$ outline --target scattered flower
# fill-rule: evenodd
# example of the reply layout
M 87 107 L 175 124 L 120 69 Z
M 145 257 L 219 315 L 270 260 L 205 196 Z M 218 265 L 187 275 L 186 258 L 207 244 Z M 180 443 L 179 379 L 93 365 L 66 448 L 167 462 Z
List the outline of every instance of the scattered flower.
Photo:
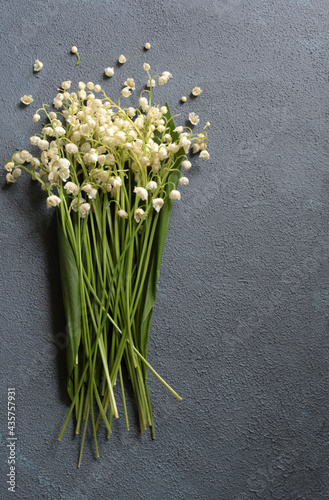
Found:
M 26 105 L 28 105 L 33 102 L 33 100 L 32 95 L 25 95 L 21 98 L 21 102 Z
M 124 64 L 126 61 L 126 57 L 122 54 L 121 54 L 118 60 L 120 64 Z
M 194 87 L 192 91 L 192 95 L 194 96 L 198 96 L 202 93 L 202 89 L 199 87 Z
M 43 67 L 43 63 L 37 59 L 36 59 L 34 63 L 33 68 L 34 72 L 39 72 Z
M 147 51 L 148 50 L 151 48 L 151 44 L 148 42 L 147 42 L 144 47 Z
M 195 114 L 197 113 L 192 112 L 190 113 L 189 114 L 189 120 L 193 125 L 197 125 L 199 122 L 199 116 Z
M 146 63 L 145 64 L 144 62 L 143 67 L 145 71 L 149 71 L 150 69 L 150 64 Z
M 80 64 L 80 57 L 79 55 L 77 46 L 72 46 L 71 48 L 71 52 L 72 54 L 76 54 L 77 56 L 77 61 L 76 66 Z
M 112 77 L 114 74 L 114 68 L 112 67 L 107 67 L 105 70 L 105 75 L 109 77 Z
M 182 96 L 181 99 L 182 102 L 186 102 L 187 100 L 186 96 Z

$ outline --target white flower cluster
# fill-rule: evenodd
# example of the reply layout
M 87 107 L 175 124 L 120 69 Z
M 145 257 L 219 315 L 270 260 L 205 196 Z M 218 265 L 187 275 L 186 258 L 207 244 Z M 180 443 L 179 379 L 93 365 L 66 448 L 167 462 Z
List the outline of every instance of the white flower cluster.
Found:
M 201 158 L 210 158 L 206 149 L 208 140 L 205 128 L 199 133 L 195 134 L 187 127 L 178 126 L 173 130 L 167 107 L 150 105 L 150 91 L 143 91 L 139 99 L 139 106 L 124 108 L 113 102 L 97 84 L 80 82 L 76 92 L 71 92 L 71 81 L 64 81 L 54 99 L 53 104 L 57 111 L 48 112 L 46 107 L 42 108 L 49 119 L 40 132 L 30 138 L 31 145 L 41 151 L 40 155 L 33 155 L 28 151 L 20 151 L 13 154 L 11 161 L 5 165 L 7 182 L 12 183 L 20 176 L 22 167 L 31 173 L 33 178 L 41 183 L 41 187 L 48 192 L 47 207 L 58 206 L 65 197 L 70 211 L 79 212 L 81 218 L 86 217 L 92 208 L 93 201 L 103 193 L 113 198 L 120 207 L 124 197 L 120 194 L 122 187 L 126 188 L 128 181 L 132 186 L 136 201 L 129 214 L 123 207 L 118 210 L 118 216 L 124 219 L 133 217 L 138 224 L 144 216 L 149 206 L 157 212 L 161 210 L 165 201 L 165 187 L 179 155 L 182 167 L 187 170 L 191 168 L 191 163 L 187 158 L 188 152 L 199 153 Z M 122 91 L 122 97 L 129 97 L 136 87 L 134 79 L 128 78 Z M 159 86 L 165 83 L 173 76 L 165 70 L 158 79 Z M 169 199 L 180 200 L 181 194 L 172 184 Z M 191 122 L 196 125 L 200 119 L 193 112 L 189 116 Z M 181 176 L 179 183 L 182 187 L 188 185 L 189 181 L 187 177 Z M 113 68 L 108 68 L 104 71 L 108 77 L 114 74 Z M 33 122 L 39 122 L 40 116 L 37 111 L 33 116 Z M 154 87 L 155 81 L 150 77 L 148 84 Z M 124 56 L 120 56 L 119 60 L 123 64 L 125 60 Z M 143 67 L 148 71 L 150 67 L 146 62 Z M 31 163 L 31 168 L 27 167 L 25 163 Z

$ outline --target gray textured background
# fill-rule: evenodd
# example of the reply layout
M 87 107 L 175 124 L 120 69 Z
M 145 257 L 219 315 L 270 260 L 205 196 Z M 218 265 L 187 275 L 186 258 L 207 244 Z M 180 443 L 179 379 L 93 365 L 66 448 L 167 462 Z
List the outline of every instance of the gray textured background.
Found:
M 1 163 L 15 150 L 29 148 L 29 138 L 38 128 L 30 119 L 37 106 L 52 100 L 56 88 L 64 79 L 102 82 L 116 97 L 126 77 L 134 76 L 141 82 L 143 61 L 149 61 L 155 72 L 171 71 L 175 77 L 169 84 L 156 90 L 156 102 L 168 101 L 173 111 L 183 113 L 176 123 L 184 123 L 188 112 L 194 111 L 213 124 L 209 132 L 211 161 L 195 160 L 181 201 L 175 205 L 162 267 L 150 343 L 150 361 L 184 398 L 179 404 L 152 376 L 149 381 L 156 425 L 156 440 L 152 442 L 148 433 L 139 436 L 133 404 L 129 405 L 133 423 L 129 434 L 120 418 L 109 441 L 100 437 L 101 458 L 96 461 L 92 444 L 87 443 L 81 470 L 76 468 L 80 439 L 72 440 L 72 425 L 61 443 L 56 441 L 69 406 L 65 388 L 65 354 L 60 347 L 65 324 L 61 300 L 54 214 L 46 211 L 43 193 L 25 176 L 14 186 L 2 187 L 0 199 L 1 284 L 1 402 L 0 499 L 16 496 L 6 492 L 6 386 L 17 387 L 17 499 L 202 500 L 317 500 L 329 498 L 328 453 L 328 383 L 329 247 L 328 243 L 329 150 L 329 44 L 327 0 L 295 0 L 113 1 L 15 0 L 2 2 L 0 9 L 1 71 Z M 121 52 L 129 59 L 110 81 L 103 81 L 103 68 L 114 65 Z M 178 99 L 196 84 L 205 89 L 201 96 L 181 106 Z M 36 101 L 26 109 L 20 106 L 20 96 L 31 93 Z M 80 49 L 81 65 L 77 67 L 69 49 L 75 43 Z M 44 70 L 33 76 L 32 65 L 37 57 L 44 63 Z M 145 55 L 142 45 L 149 40 L 153 48 Z

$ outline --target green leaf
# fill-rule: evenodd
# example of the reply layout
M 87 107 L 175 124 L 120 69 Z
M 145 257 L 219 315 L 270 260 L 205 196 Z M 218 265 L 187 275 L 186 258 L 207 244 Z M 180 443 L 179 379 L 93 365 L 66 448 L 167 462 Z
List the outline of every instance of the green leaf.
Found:
M 67 345 L 66 349 L 67 359 L 68 379 L 67 390 L 72 400 L 74 398 L 73 377 L 73 369 L 75 365 L 81 338 L 81 303 L 79 285 L 79 274 L 74 254 L 71 246 L 64 232 L 61 221 L 58 215 L 57 222 L 57 227 L 59 248 L 61 276 L 62 290 L 67 327 L 66 325 Z
M 174 201 L 169 198 L 169 192 L 173 189 L 173 185 L 177 187 L 180 174 L 180 167 L 185 151 L 181 148 L 175 155 L 174 171 L 168 176 L 168 183 L 165 188 L 166 192 L 166 200 L 159 214 L 156 231 L 154 238 L 149 267 L 149 271 L 144 285 L 145 293 L 143 303 L 143 308 L 141 326 L 141 353 L 147 360 L 148 347 L 153 309 L 156 298 L 157 286 L 157 281 L 159 276 L 163 252 L 169 227 L 172 209 Z M 178 133 L 174 131 L 175 125 L 167 103 L 165 104 L 168 110 L 164 116 L 168 123 L 171 135 L 174 140 L 178 139 Z M 144 373 L 146 376 L 146 366 L 144 366 Z

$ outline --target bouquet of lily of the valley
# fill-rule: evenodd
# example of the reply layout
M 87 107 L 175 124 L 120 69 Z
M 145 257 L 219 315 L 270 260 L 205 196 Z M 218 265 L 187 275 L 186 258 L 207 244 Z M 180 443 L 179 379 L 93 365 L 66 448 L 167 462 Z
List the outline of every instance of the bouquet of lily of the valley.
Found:
M 56 111 L 51 111 L 46 104 L 34 114 L 33 121 L 38 123 L 41 111 L 46 115 L 42 130 L 29 139 L 37 155 L 25 150 L 15 152 L 5 166 L 7 182 L 15 182 L 23 170 L 27 171 L 47 194 L 47 207 L 57 207 L 57 220 L 62 286 L 67 328 L 67 350 L 68 390 L 72 403 L 61 433 L 60 440 L 72 413 L 76 416 L 76 433 L 82 432 L 82 441 L 79 461 L 80 465 L 88 424 L 91 423 L 97 456 L 99 456 L 97 430 L 102 419 L 110 436 L 113 417 L 118 418 L 115 384 L 120 386 L 126 424 L 129 430 L 123 379 L 123 365 L 127 371 L 135 396 L 141 432 L 149 425 L 154 438 L 154 426 L 147 380 L 148 369 L 180 400 L 179 395 L 168 385 L 148 362 L 148 347 L 152 313 L 156 295 L 156 286 L 172 208 L 173 201 L 182 198 L 177 185 L 188 185 L 189 179 L 181 174 L 181 166 L 187 170 L 192 166 L 186 154 L 191 150 L 203 158 L 208 158 L 206 127 L 196 134 L 189 127 L 175 126 L 168 105 L 157 106 L 152 103 L 152 90 L 156 83 L 148 64 L 143 64 L 148 76 L 147 88 L 141 92 L 138 107 L 124 107 L 121 102 L 129 97 L 136 87 L 132 77 L 127 80 L 116 104 L 98 84 L 80 82 L 76 91 L 71 91 L 71 81 L 63 82 L 53 102 Z M 166 70 L 157 79 L 161 86 L 172 77 Z M 190 112 L 190 120 L 193 125 L 198 122 L 198 117 Z M 108 67 L 105 73 L 111 76 L 114 70 Z

